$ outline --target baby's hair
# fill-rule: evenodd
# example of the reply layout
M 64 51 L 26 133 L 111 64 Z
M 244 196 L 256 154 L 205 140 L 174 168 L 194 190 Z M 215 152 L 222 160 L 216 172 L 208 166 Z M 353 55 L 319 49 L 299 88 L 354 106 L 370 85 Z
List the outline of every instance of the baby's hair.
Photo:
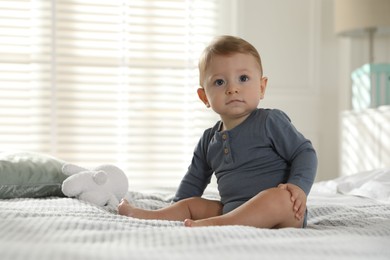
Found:
M 249 54 L 253 56 L 258 64 L 260 71 L 261 75 L 263 75 L 263 70 L 260 56 L 258 52 L 254 46 L 248 42 L 241 38 L 234 36 L 227 35 L 223 35 L 215 38 L 205 49 L 202 54 L 199 60 L 199 64 L 198 64 L 200 76 L 200 85 L 203 85 L 204 74 L 213 57 L 217 55 L 231 55 L 237 53 Z

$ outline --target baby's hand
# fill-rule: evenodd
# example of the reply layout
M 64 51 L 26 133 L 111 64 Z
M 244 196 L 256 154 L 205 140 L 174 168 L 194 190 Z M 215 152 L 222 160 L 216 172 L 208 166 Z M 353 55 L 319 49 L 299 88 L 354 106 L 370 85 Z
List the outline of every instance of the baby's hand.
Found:
M 280 184 L 279 183 L 278 188 L 284 189 L 290 192 L 291 196 L 291 200 L 294 204 L 293 207 L 294 213 L 295 211 L 295 216 L 298 220 L 302 219 L 305 213 L 306 209 L 306 205 L 307 197 L 305 193 L 301 188 L 296 185 L 289 183 L 285 184 Z

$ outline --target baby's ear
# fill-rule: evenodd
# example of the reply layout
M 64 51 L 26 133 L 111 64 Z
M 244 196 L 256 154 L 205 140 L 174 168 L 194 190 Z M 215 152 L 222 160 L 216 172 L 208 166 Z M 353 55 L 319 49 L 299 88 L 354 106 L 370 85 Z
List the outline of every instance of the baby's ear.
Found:
M 207 98 L 204 88 L 200 87 L 199 89 L 198 87 L 197 93 L 200 100 L 208 107 L 210 107 L 210 105 Z
M 263 99 L 265 95 L 265 91 L 266 91 L 268 79 L 267 77 L 263 77 L 261 78 L 260 91 L 260 99 Z
M 63 174 L 70 176 L 78 173 L 84 171 L 88 170 L 84 168 L 73 164 L 72 164 L 67 163 L 63 165 L 62 170 Z

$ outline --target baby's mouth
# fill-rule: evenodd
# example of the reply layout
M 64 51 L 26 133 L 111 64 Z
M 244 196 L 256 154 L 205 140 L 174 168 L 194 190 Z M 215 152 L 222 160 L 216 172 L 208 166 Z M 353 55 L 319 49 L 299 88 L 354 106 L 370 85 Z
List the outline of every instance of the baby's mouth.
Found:
M 226 102 L 226 106 L 227 105 L 238 103 L 244 103 L 244 101 L 242 100 L 236 99 L 232 99 L 234 100 L 228 100 L 230 101 Z

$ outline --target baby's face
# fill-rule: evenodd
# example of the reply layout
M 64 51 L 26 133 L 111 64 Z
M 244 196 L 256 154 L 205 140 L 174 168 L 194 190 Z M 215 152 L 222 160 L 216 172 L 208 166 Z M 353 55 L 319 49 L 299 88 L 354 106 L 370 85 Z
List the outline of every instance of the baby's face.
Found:
M 253 110 L 257 108 L 259 102 L 264 96 L 266 85 L 266 78 L 262 78 L 259 66 L 254 57 L 248 54 L 238 53 L 227 56 L 214 56 L 205 72 L 203 84 L 208 103 L 216 113 L 220 115 L 225 124 L 225 120 L 235 120 L 241 118 L 246 118 Z

